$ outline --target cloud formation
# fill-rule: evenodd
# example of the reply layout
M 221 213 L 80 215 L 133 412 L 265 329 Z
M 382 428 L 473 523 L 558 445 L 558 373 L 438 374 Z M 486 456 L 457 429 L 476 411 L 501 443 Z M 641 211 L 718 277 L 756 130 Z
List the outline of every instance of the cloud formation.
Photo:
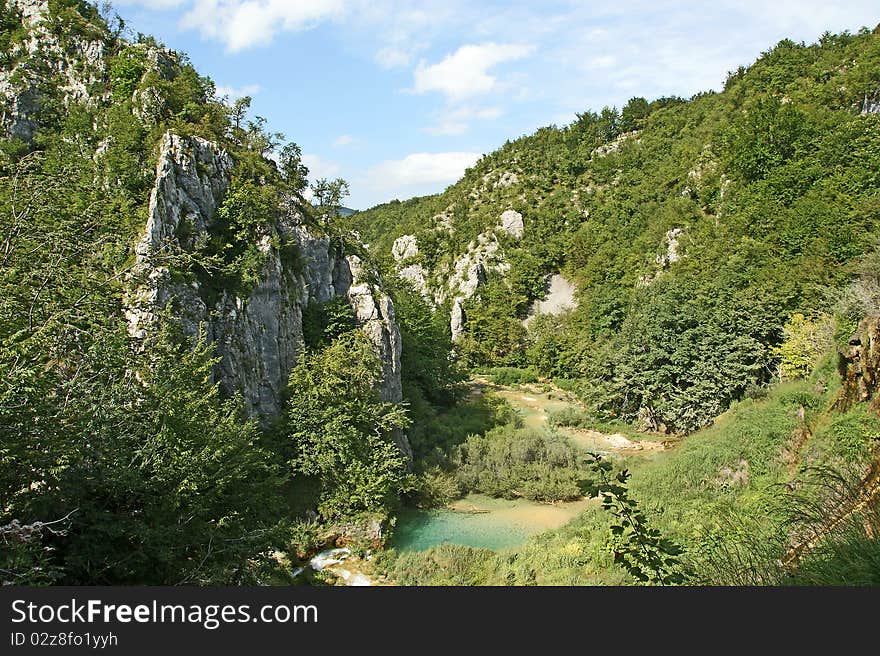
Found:
M 436 136 L 448 136 L 461 135 L 468 131 L 472 120 L 491 120 L 499 118 L 503 113 L 499 107 L 476 108 L 469 106 L 461 106 L 443 112 L 436 123 L 424 129 L 426 133 Z
M 262 90 L 260 85 L 256 84 L 253 84 L 240 87 L 235 87 L 223 85 L 217 85 L 215 90 L 217 98 L 222 98 L 226 97 L 231 102 L 247 96 L 254 96 Z
M 453 103 L 475 96 L 487 94 L 500 88 L 498 78 L 490 73 L 490 69 L 500 64 L 521 59 L 534 52 L 534 46 L 523 44 L 499 44 L 492 42 L 475 45 L 465 45 L 435 64 L 429 65 L 423 59 L 414 70 L 414 92 L 419 94 L 434 91 L 442 92 Z
M 222 41 L 230 52 L 237 52 L 256 45 L 264 45 L 271 42 L 279 31 L 292 32 L 310 28 L 322 21 L 341 16 L 345 6 L 344 0 L 195 0 L 181 20 L 181 25 L 185 28 L 196 29 L 204 36 Z
M 309 180 L 314 181 L 321 178 L 333 178 L 338 176 L 341 172 L 341 168 L 339 164 L 312 153 L 306 153 L 302 155 L 302 161 L 309 170 Z
M 437 153 L 414 153 L 398 160 L 387 160 L 370 169 L 366 176 L 368 182 L 376 188 L 385 191 L 408 190 L 414 187 L 429 185 L 434 186 L 450 184 L 462 176 L 466 169 L 474 165 L 481 156 L 481 153 L 467 152 L 441 152 Z

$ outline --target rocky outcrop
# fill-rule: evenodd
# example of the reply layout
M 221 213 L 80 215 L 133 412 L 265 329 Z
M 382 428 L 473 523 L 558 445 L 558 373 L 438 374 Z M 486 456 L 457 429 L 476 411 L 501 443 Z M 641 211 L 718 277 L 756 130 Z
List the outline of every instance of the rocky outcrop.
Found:
M 576 297 L 576 288 L 572 282 L 559 274 L 553 274 L 547 282 L 546 294 L 544 298 L 533 302 L 528 315 L 523 321 L 524 325 L 528 326 L 538 315 L 558 315 L 577 308 L 578 304 Z
M 880 90 L 876 90 L 871 94 L 865 92 L 861 105 L 861 109 L 860 111 L 861 115 L 880 114 Z
M 51 17 L 47 0 L 12 0 L 11 4 L 21 15 L 22 24 L 28 29 L 26 38 L 12 45 L 5 55 L 9 64 L 0 68 L 0 130 L 4 135 L 31 142 L 39 125 L 39 114 L 43 105 L 43 99 L 48 92 L 59 97 L 64 104 L 100 100 L 91 96 L 92 89 L 103 79 L 105 71 L 105 33 L 96 30 L 91 38 L 87 29 L 81 34 L 66 34 L 60 38 L 50 27 Z
M 500 230 L 518 239 L 523 236 L 524 228 L 523 216 L 520 213 L 513 210 L 507 210 L 501 214 L 499 226 Z
M 671 264 L 677 262 L 681 259 L 680 246 L 680 242 L 679 238 L 684 234 L 683 228 L 674 228 L 667 231 L 664 237 L 664 243 L 666 247 L 665 253 L 658 255 L 656 261 L 658 265 L 665 268 Z
M 513 210 L 503 213 L 499 225 L 480 234 L 452 264 L 430 275 L 420 262 L 414 261 L 419 252 L 416 237 L 412 235 L 405 235 L 395 240 L 391 252 L 395 260 L 398 276 L 411 282 L 435 308 L 450 302 L 450 327 L 453 342 L 463 335 L 466 318 L 463 304 L 475 295 L 480 287 L 484 286 L 492 274 L 506 275 L 511 267 L 504 257 L 502 248 L 495 231 L 502 231 L 518 239 L 522 234 L 523 224 L 521 215 Z
M 591 158 L 600 158 L 619 151 L 624 144 L 624 143 L 633 138 L 637 137 L 639 131 L 636 130 L 622 133 L 610 141 L 594 149 L 591 154 Z M 638 143 L 637 138 L 635 143 Z
M 404 262 L 416 258 L 419 254 L 419 249 L 416 237 L 412 235 L 403 235 L 394 241 L 392 248 L 392 255 L 396 262 Z
M 249 414 L 267 420 L 280 414 L 286 381 L 303 347 L 302 318 L 304 308 L 311 302 L 325 302 L 335 296 L 345 297 L 354 311 L 358 325 L 372 341 L 384 367 L 380 393 L 384 401 L 401 401 L 401 341 L 392 300 L 370 281 L 377 278 L 357 257 L 345 255 L 337 244 L 307 227 L 294 209 L 286 210 L 276 226 L 268 227 L 258 246 L 264 257 L 258 282 L 240 296 L 235 289 L 203 289 L 199 281 L 174 274 L 177 263 L 194 253 L 206 241 L 214 225 L 216 211 L 229 184 L 233 164 L 231 158 L 214 143 L 195 137 L 182 137 L 168 133 L 162 140 L 145 232 L 136 249 L 133 290 L 128 298 L 126 314 L 131 335 L 143 338 L 164 310 L 193 338 L 199 336 L 213 344 L 220 359 L 214 373 L 225 393 L 242 395 Z M 298 257 L 285 257 L 271 244 L 281 242 L 295 245 Z M 397 435 L 401 448 L 408 453 L 406 437 Z
M 463 299 L 457 298 L 453 302 L 450 317 L 450 321 L 451 337 L 452 341 L 457 341 L 463 336 L 466 318 L 463 306 Z
M 681 228 L 672 228 L 665 233 L 661 246 L 662 250 L 655 258 L 655 266 L 654 270 L 648 273 L 641 275 L 637 281 L 637 286 L 648 286 L 671 265 L 681 260 L 684 256 L 681 250 L 681 238 L 685 233 L 685 229 Z
M 392 299 L 367 281 L 369 277 L 362 261 L 356 256 L 350 256 L 341 261 L 338 271 L 342 272 L 342 278 L 350 282 L 350 286 L 343 292 L 338 277 L 334 282 L 337 287 L 337 293 L 344 293 L 354 311 L 359 327 L 371 340 L 379 354 L 383 369 L 383 379 L 380 391 L 382 398 L 387 401 L 398 402 L 402 400 L 401 369 L 402 342 Z
M 838 407 L 844 409 L 857 402 L 869 402 L 874 410 L 880 412 L 880 316 L 873 316 L 865 319 L 860 322 L 856 331 L 850 338 L 846 347 L 839 351 L 839 372 L 843 380 L 843 388 L 837 403 Z

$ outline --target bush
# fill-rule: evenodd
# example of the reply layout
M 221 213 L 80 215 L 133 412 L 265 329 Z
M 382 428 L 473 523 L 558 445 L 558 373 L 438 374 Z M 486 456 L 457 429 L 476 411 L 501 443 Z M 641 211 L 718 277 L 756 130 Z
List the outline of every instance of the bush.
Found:
M 293 473 L 315 478 L 320 486 L 318 510 L 325 519 L 335 521 L 349 518 L 358 513 L 388 511 L 408 484 L 403 455 L 393 439 L 394 431 L 405 428 L 409 422 L 403 407 L 397 404 L 382 402 L 376 390 L 381 374 L 381 365 L 367 337 L 361 331 L 352 331 L 341 336 L 323 350 L 305 354 L 290 375 L 286 423 L 283 429 L 289 439 L 290 463 Z
M 834 318 L 823 313 L 813 318 L 808 318 L 800 313 L 795 313 L 783 328 L 784 342 L 773 352 L 779 359 L 778 370 L 780 379 L 808 378 L 818 362 L 834 341 L 835 325 Z
M 494 554 L 491 550 L 474 548 L 452 544 L 443 544 L 424 552 L 406 552 L 398 555 L 387 573 L 398 585 L 461 586 L 485 585 L 488 577 L 488 570 Z
M 492 382 L 498 385 L 508 386 L 522 384 L 536 383 L 538 380 L 538 374 L 533 368 L 503 367 L 497 367 L 486 370 L 487 375 Z
M 458 467 L 456 474 L 463 491 L 478 492 L 509 499 L 523 497 L 532 500 L 550 502 L 572 500 L 582 497 L 585 488 L 576 448 L 559 434 L 507 426 L 494 429 L 483 436 L 471 436 L 458 449 L 453 459 Z
M 588 411 L 573 406 L 569 406 L 549 413 L 547 419 L 549 425 L 554 426 L 562 426 L 578 428 L 592 428 L 597 423 L 595 418 Z
M 415 506 L 422 508 L 433 508 L 445 506 L 461 496 L 461 488 L 455 474 L 447 472 L 435 466 L 430 469 L 414 477 L 413 486 L 409 494 Z

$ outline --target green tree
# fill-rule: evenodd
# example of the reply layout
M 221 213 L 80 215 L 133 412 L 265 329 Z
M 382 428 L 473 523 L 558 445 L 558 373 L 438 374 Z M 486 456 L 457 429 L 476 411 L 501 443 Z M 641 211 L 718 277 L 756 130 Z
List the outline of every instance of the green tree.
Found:
M 325 226 L 330 224 L 338 215 L 341 202 L 349 193 L 349 184 L 344 180 L 339 178 L 332 180 L 320 178 L 311 185 L 311 191 L 313 195 L 312 201 L 319 219 Z
M 293 473 L 314 478 L 320 487 L 318 511 L 326 520 L 339 520 L 365 512 L 383 513 L 393 505 L 408 481 L 404 457 L 394 440 L 395 431 L 405 428 L 409 423 L 403 405 L 381 401 L 377 389 L 381 376 L 381 365 L 368 338 L 361 331 L 352 331 L 342 335 L 321 351 L 304 354 L 291 374 L 288 390 L 289 396 L 286 418 L 292 456 L 290 462 Z
M 296 144 L 290 141 L 282 150 L 280 154 L 280 168 L 282 177 L 291 189 L 301 195 L 308 185 L 308 178 L 309 170 L 302 162 L 302 153 L 301 148 Z

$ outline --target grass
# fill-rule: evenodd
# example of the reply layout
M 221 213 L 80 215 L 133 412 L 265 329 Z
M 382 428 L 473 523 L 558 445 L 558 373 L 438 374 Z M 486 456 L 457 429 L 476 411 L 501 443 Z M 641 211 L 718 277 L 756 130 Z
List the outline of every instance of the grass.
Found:
M 685 546 L 690 563 L 707 566 L 702 582 L 719 582 L 731 572 L 711 572 L 706 560 L 717 557 L 717 545 L 767 561 L 768 572 L 774 568 L 770 559 L 787 540 L 780 513 L 786 488 L 814 461 L 835 458 L 842 463 L 864 458 L 873 435 L 880 435 L 880 420 L 860 404 L 842 414 L 829 411 L 838 387 L 818 384 L 815 376 L 812 380 L 782 383 L 769 388 L 765 397 L 738 401 L 709 427 L 682 439 L 676 448 L 650 460 L 627 460 L 632 473 L 630 489 L 655 528 Z M 470 584 L 629 584 L 635 582 L 614 563 L 609 547 L 609 517 L 598 507 L 591 507 L 566 527 L 535 536 L 519 549 L 497 553 L 445 545 L 419 554 L 405 554 L 391 569 L 391 577 L 403 576 L 399 582 L 435 584 L 466 581 Z M 832 544 L 804 561 L 799 578 L 787 578 L 788 582 L 850 581 L 867 584 L 875 579 L 873 568 L 880 558 L 880 547 L 855 523 Z M 586 413 L 575 409 L 557 412 L 550 419 L 558 425 L 599 427 Z M 756 535 L 765 542 L 760 550 L 750 546 Z

